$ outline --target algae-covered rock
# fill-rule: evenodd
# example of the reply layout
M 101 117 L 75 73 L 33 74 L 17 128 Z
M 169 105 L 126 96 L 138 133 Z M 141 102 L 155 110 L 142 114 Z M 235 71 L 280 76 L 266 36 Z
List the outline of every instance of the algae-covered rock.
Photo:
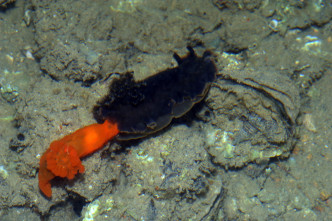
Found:
M 179 125 L 172 128 L 168 131 L 157 136 L 148 138 L 136 146 L 132 146 L 122 163 L 123 173 L 119 178 L 116 185 L 111 195 L 101 197 L 99 201 L 95 201 L 85 207 L 83 214 L 87 217 L 93 216 L 96 220 L 102 220 L 106 217 L 111 217 L 115 220 L 121 220 L 124 216 L 134 220 L 201 220 L 205 217 L 214 215 L 219 207 L 219 203 L 222 198 L 223 191 L 222 179 L 220 175 L 214 175 L 215 168 L 210 161 L 209 156 L 204 148 L 205 138 L 204 133 L 199 129 L 194 130 L 183 125 Z M 107 199 L 110 206 L 105 207 Z
M 295 130 L 295 121 L 299 113 L 299 94 L 297 89 L 288 77 L 268 70 L 262 71 L 243 69 L 232 73 L 227 71 L 222 74 L 222 77 L 211 91 L 207 103 L 209 107 L 215 113 L 214 126 L 207 129 L 208 151 L 213 158 L 213 162 L 229 167 L 241 167 L 249 162 L 255 161 L 258 162 L 265 161 L 274 157 L 287 157 L 293 145 Z

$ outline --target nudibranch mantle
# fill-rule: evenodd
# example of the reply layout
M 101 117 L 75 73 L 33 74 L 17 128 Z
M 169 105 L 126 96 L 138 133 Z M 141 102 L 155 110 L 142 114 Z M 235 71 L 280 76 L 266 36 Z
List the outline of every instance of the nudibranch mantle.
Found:
M 178 63 L 177 67 L 160 72 L 144 80 L 136 82 L 133 77 L 132 73 L 127 73 L 122 75 L 111 83 L 109 94 L 100 101 L 94 108 L 94 116 L 98 123 L 105 120 L 109 120 L 117 122 L 119 130 L 118 140 L 127 140 L 140 138 L 160 130 L 169 125 L 173 118 L 179 118 L 189 111 L 193 105 L 199 102 L 204 98 L 216 76 L 216 67 L 212 59 L 212 53 L 206 50 L 202 57 L 197 56 L 191 47 L 186 48 L 190 51 L 185 57 L 181 58 L 178 54 L 174 53 L 173 57 Z

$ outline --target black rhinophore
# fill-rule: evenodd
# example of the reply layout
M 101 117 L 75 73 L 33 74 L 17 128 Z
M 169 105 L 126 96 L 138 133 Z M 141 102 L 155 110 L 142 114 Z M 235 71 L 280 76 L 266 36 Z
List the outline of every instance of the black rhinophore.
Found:
M 181 58 L 175 52 L 173 56 L 179 65 L 174 68 L 165 70 L 143 80 L 136 82 L 133 77 L 132 73 L 127 73 L 122 75 L 111 83 L 109 94 L 96 104 L 93 110 L 94 117 L 100 123 L 107 119 L 117 123 L 120 132 L 117 139 L 122 140 L 126 140 L 140 138 L 162 129 L 169 125 L 173 118 L 179 118 L 190 110 L 193 106 L 204 98 L 216 76 L 216 67 L 211 57 L 211 52 L 205 51 L 202 57 L 198 57 L 190 46 L 186 48 L 190 51 L 185 57 Z

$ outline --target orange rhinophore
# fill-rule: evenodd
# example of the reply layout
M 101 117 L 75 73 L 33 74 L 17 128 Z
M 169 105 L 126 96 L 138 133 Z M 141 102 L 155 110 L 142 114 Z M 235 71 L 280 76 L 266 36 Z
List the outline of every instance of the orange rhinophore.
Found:
M 62 138 L 62 139 L 52 142 L 50 146 L 43 155 L 40 160 L 39 179 L 39 186 L 41 190 L 47 197 L 51 197 L 52 193 L 50 181 L 57 176 L 64 178 L 73 179 L 78 172 L 83 173 L 85 169 L 81 162 L 80 158 L 94 152 L 102 147 L 107 142 L 119 133 L 117 124 L 109 122 L 107 119 L 103 124 L 93 124 L 80 129 L 73 133 Z

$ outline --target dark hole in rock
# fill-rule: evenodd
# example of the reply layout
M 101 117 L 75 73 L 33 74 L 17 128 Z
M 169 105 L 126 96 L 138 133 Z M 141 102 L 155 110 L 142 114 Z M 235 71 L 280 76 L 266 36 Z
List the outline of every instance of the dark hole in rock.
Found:
M 25 139 L 25 138 L 24 134 L 20 133 L 18 134 L 17 135 L 17 139 L 20 141 L 24 141 Z
M 75 195 L 75 197 L 70 198 L 69 201 L 72 205 L 73 207 L 73 209 L 76 215 L 80 217 L 83 209 L 83 207 L 88 203 L 84 200 L 86 199 L 77 195 Z

